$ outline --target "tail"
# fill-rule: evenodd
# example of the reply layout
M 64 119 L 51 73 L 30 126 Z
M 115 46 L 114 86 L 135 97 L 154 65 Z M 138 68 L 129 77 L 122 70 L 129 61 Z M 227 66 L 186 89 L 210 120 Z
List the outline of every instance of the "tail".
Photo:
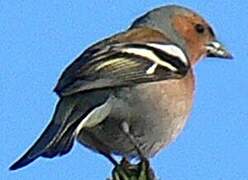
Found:
M 61 156 L 69 152 L 73 145 L 75 137 L 75 130 L 80 123 L 83 118 L 95 107 L 103 102 L 106 98 L 98 94 L 98 96 L 95 96 L 95 93 L 91 93 L 88 95 L 75 95 L 68 97 L 62 97 L 56 107 L 54 115 L 50 123 L 38 139 L 24 155 L 12 165 L 10 166 L 9 170 L 15 170 L 23 167 L 29 164 L 39 157 L 52 158 L 56 156 Z

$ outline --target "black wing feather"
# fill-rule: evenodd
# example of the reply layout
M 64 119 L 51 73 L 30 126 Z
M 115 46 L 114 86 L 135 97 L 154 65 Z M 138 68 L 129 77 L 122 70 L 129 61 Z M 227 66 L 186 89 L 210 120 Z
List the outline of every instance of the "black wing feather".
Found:
M 114 44 L 106 46 L 104 49 L 95 51 L 91 50 L 86 51 L 86 55 L 82 54 L 73 64 L 69 66 L 62 75 L 54 91 L 60 96 L 66 96 L 74 94 L 80 92 L 88 90 L 105 88 L 123 86 L 131 86 L 136 84 L 169 79 L 176 79 L 184 77 L 188 71 L 189 67 L 182 63 L 178 57 L 173 56 L 169 55 L 158 49 L 146 46 L 145 44 L 136 44 L 132 43 L 128 44 L 127 43 L 123 44 Z M 147 58 L 134 54 L 132 54 L 121 51 L 122 48 L 128 48 L 130 47 L 141 48 L 146 48 L 153 52 L 156 56 L 178 68 L 178 71 L 172 71 L 168 68 L 159 66 L 157 68 L 162 70 L 156 70 L 153 74 L 149 74 L 145 72 L 155 63 Z M 90 52 L 94 52 L 90 56 Z

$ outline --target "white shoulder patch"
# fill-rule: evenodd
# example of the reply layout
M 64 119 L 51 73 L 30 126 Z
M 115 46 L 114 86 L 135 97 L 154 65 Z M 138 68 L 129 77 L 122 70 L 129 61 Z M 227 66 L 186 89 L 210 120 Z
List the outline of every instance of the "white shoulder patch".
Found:
M 123 52 L 136 55 L 146 58 L 152 61 L 156 64 L 163 66 L 171 70 L 172 71 L 177 71 L 177 68 L 172 65 L 171 64 L 167 62 L 162 60 L 151 51 L 151 50 L 143 48 L 144 49 L 139 48 L 135 48 L 130 47 L 126 48 L 121 49 L 121 52 Z
M 184 52 L 183 53 L 182 49 L 175 45 L 169 44 L 162 44 L 152 43 L 148 43 L 147 45 L 161 50 L 168 54 L 170 54 L 170 55 L 178 57 L 185 65 L 188 65 L 188 61 L 186 56 Z

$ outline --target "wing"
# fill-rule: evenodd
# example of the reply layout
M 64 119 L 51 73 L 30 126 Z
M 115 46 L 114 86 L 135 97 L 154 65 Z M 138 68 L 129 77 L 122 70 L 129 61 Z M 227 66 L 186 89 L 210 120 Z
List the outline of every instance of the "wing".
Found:
M 143 43 L 115 43 L 106 45 L 99 49 L 93 48 L 88 50 L 76 59 L 76 61 L 69 66 L 62 75 L 54 91 L 60 96 L 66 96 L 88 90 L 112 87 L 125 86 L 131 86 L 136 84 L 156 81 L 170 79 L 178 79 L 184 77 L 190 67 L 186 54 L 177 46 L 173 44 Z

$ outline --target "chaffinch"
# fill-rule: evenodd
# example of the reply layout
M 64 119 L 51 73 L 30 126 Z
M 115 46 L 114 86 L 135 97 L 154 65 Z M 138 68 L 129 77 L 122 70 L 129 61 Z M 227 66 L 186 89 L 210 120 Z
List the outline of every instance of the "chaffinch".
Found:
M 195 86 L 193 70 L 195 64 L 203 57 L 210 57 L 231 58 L 232 56 L 216 38 L 212 29 L 203 18 L 191 10 L 177 5 L 168 5 L 151 10 L 134 21 L 128 30 L 114 35 L 95 44 L 86 50 L 70 65 L 66 68 L 54 90 L 60 98 L 51 122 L 33 146 L 16 162 L 9 169 L 14 170 L 27 165 L 39 157 L 45 157 L 50 158 L 68 153 L 76 139 L 83 145 L 107 157 L 114 163 L 113 154 L 120 155 L 127 158 L 149 158 L 153 156 L 161 149 L 170 143 L 177 136 L 184 126 L 191 110 Z

